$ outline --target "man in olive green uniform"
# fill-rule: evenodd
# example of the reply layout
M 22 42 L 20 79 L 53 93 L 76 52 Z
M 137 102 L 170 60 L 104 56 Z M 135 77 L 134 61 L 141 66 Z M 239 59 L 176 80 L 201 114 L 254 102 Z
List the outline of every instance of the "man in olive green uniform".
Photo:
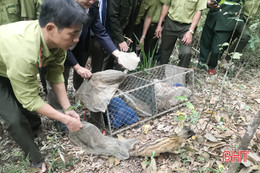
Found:
M 23 20 L 33 20 L 38 18 L 40 12 L 40 8 L 41 0 L 1 0 L 0 3 L 0 25 L 11 23 Z
M 75 111 L 67 110 L 71 106 L 68 98 L 66 94 L 63 75 L 64 65 L 67 50 L 79 41 L 79 35 L 83 23 L 86 19 L 86 14 L 82 7 L 74 0 L 44 0 L 39 18 L 39 20 L 27 21 L 22 21 L 0 26 L 0 116 L 5 120 L 8 131 L 15 141 L 21 148 L 31 161 L 32 166 L 42 168 L 42 173 L 47 169 L 39 149 L 33 138 L 33 128 L 30 120 L 34 118 L 29 112 L 34 111 L 49 118 L 59 121 L 65 124 L 70 131 L 79 131 L 82 127 L 79 116 Z M 47 67 L 47 72 L 46 77 L 50 83 L 63 109 L 63 113 L 56 110 L 44 101 L 39 95 L 39 86 L 37 78 L 39 63 Z
M 191 45 L 195 29 L 200 19 L 202 10 L 207 8 L 207 0 L 174 0 L 175 1 L 169 0 L 160 0 L 163 4 L 159 22 L 156 31 L 156 35 L 159 39 L 162 31 L 161 58 L 160 59 L 160 64 L 167 64 L 168 62 L 174 46 L 178 38 L 180 38 L 180 49 L 179 58 L 180 60 L 178 66 L 184 67 L 188 67 L 190 63 L 191 57 Z M 165 17 L 166 17 L 164 25 L 163 30 L 162 29 L 162 23 Z
M 228 42 L 229 38 L 230 38 L 235 27 L 235 25 L 238 30 L 242 30 L 244 24 L 243 17 L 243 10 L 242 8 L 244 4 L 244 0 L 217 0 L 218 8 L 211 8 L 207 16 L 203 30 L 200 42 L 200 51 L 198 67 L 200 68 L 207 67 L 210 69 L 207 69 L 209 74 L 212 75 L 216 74 L 215 68 L 217 65 L 218 60 L 221 55 L 223 51 L 223 43 Z M 237 16 L 240 20 L 236 20 Z

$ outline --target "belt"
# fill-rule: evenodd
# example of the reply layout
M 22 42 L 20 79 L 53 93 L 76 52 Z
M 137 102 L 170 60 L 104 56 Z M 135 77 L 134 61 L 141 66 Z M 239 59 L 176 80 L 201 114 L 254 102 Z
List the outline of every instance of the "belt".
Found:
M 190 25 L 192 23 L 184 23 L 176 21 L 172 21 L 174 22 L 181 25 Z

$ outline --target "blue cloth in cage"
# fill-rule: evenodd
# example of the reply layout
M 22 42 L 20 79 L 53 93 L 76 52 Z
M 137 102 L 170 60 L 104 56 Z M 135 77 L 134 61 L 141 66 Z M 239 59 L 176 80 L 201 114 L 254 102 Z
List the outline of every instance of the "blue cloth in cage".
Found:
M 109 105 L 108 106 L 108 110 L 110 119 L 110 123 L 111 127 L 115 128 L 119 128 L 121 126 L 129 125 L 135 123 L 139 120 L 138 116 L 132 108 L 128 106 L 127 105 L 123 100 L 118 97 L 113 97 L 115 98 L 112 98 Z
M 182 86 L 183 88 L 183 85 L 179 83 L 177 83 L 172 86 L 178 87 Z

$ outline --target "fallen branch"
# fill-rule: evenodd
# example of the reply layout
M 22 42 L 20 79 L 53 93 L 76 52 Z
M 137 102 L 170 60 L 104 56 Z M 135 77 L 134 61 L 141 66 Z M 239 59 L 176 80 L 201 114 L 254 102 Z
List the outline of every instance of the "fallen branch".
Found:
M 239 145 L 238 150 L 238 151 L 243 150 L 247 150 L 248 146 L 254 135 L 260 123 L 260 112 L 259 110 L 256 116 L 250 123 L 248 126 L 247 132 L 244 135 Z M 236 172 L 236 171 L 238 168 L 240 164 L 241 163 L 232 163 L 227 172 L 229 173 L 230 172 Z
M 219 93 L 217 101 L 215 103 L 211 113 L 210 118 L 206 125 L 204 129 L 201 133 L 202 135 L 204 133 L 208 126 L 211 121 L 212 123 L 213 117 L 213 113 L 215 110 L 217 106 L 220 101 L 223 90 L 227 75 L 228 71 L 226 71 L 222 81 L 221 90 L 220 88 L 220 93 Z

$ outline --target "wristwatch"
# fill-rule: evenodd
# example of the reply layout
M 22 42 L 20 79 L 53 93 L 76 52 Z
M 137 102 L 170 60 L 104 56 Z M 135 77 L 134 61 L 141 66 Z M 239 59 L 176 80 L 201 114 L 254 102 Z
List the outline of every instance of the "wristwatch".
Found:
M 194 30 L 190 29 L 189 28 L 189 32 L 193 35 L 194 34 Z

